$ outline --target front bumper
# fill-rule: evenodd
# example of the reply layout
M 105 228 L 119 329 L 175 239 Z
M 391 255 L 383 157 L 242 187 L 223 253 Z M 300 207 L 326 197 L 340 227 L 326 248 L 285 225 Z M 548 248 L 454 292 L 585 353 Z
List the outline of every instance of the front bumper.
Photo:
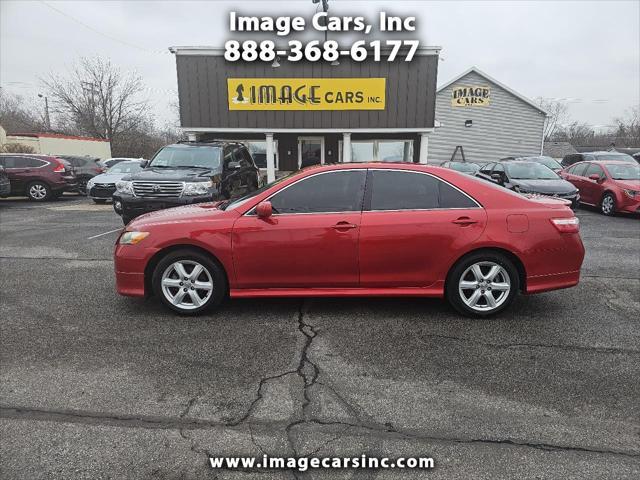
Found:
M 88 197 L 94 199 L 103 200 L 107 200 L 111 199 L 116 190 L 115 184 L 108 184 L 104 185 L 98 184 L 94 184 L 87 192 Z
M 153 198 L 148 197 L 144 198 L 116 193 L 112 196 L 114 209 L 117 214 L 125 217 L 134 218 L 143 214 L 164 209 L 180 206 L 214 201 L 219 200 L 218 195 L 212 195 L 210 194 L 195 196 L 165 197 Z
M 623 193 L 621 196 L 623 198 L 618 203 L 617 207 L 617 211 L 625 213 L 631 213 L 640 214 L 640 198 L 636 197 L 632 198 L 627 195 Z

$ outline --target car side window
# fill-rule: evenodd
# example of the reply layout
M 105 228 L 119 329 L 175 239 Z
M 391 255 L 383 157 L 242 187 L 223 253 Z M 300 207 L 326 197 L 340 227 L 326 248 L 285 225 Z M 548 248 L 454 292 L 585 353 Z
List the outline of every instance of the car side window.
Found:
M 45 162 L 42 161 L 34 158 L 27 157 L 23 159 L 22 163 L 23 167 L 21 168 L 36 168 L 45 165 Z
M 231 148 L 227 148 L 224 152 L 223 163 L 223 168 L 226 170 L 228 168 L 228 164 L 233 161 L 235 161 L 234 156 L 234 152 Z
M 422 210 L 444 208 L 474 208 L 478 205 L 467 196 L 448 184 L 432 176 L 416 172 L 371 170 L 371 197 L 370 210 L 375 211 Z
M 500 163 L 496 163 L 494 167 L 492 173 L 497 173 L 504 174 L 505 171 L 504 166 L 504 165 Z
M 482 173 L 486 174 L 490 174 L 494 165 L 496 164 L 492 163 L 488 163 L 490 164 L 486 164 L 481 170 Z
M 5 156 L 1 156 L 0 159 L 0 165 L 1 165 L 5 168 L 12 168 L 13 164 L 13 160 L 12 157 Z
M 584 176 L 588 177 L 591 175 L 595 174 L 599 175 L 600 179 L 604 177 L 604 173 L 602 169 L 599 165 L 595 164 L 591 163 L 593 164 L 590 164 L 585 173 Z
M 361 211 L 364 193 L 366 174 L 366 170 L 350 170 L 348 171 L 339 171 L 320 174 L 304 179 L 286 188 L 269 199 L 272 205 L 275 214 L 321 213 Z
M 246 148 L 242 148 L 240 151 L 244 161 L 244 165 L 248 167 L 253 167 L 255 166 L 252 158 L 249 152 Z
M 573 167 L 571 173 L 574 175 L 580 176 L 584 176 L 585 171 L 589 164 L 585 163 L 581 163 Z

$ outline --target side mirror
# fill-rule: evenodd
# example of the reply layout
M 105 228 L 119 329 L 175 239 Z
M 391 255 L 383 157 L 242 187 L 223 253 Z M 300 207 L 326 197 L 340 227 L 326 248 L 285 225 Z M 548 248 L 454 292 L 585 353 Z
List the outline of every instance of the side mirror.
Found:
M 272 216 L 273 212 L 272 205 L 270 201 L 263 201 L 258 204 L 256 208 L 256 211 L 259 218 L 263 218 L 264 219 L 269 217 Z
M 600 179 L 600 175 L 598 174 L 590 174 L 588 178 L 595 181 L 599 181 Z
M 140 163 L 141 168 L 146 168 L 149 164 L 149 160 L 141 160 Z
M 228 163 L 228 169 L 231 170 L 237 170 L 241 168 L 241 166 L 240 162 L 233 161 Z
M 495 174 L 491 174 L 491 179 L 500 183 L 501 183 L 503 179 L 502 175 L 498 173 L 493 173 Z

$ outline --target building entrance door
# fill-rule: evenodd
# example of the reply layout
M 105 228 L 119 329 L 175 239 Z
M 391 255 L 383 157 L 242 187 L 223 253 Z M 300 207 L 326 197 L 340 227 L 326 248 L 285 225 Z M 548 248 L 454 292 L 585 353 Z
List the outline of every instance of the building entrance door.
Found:
M 299 168 L 303 168 L 307 166 L 319 164 L 324 164 L 325 160 L 325 152 L 324 137 L 298 137 L 298 164 Z

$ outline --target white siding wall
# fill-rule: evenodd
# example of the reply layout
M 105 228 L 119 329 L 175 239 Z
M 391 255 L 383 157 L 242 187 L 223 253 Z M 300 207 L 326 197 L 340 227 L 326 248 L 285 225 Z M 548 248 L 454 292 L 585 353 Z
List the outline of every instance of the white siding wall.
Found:
M 539 155 L 542 147 L 542 137 L 545 118 L 544 114 L 500 87 L 474 72 L 470 73 L 436 94 L 436 119 L 442 126 L 429 136 L 429 147 L 428 162 L 438 164 L 449 160 L 457 145 L 463 145 L 466 161 L 495 161 L 510 155 Z M 451 107 L 452 90 L 459 86 L 484 86 L 491 87 L 489 106 Z M 464 127 L 465 120 L 473 120 L 473 127 Z M 462 157 L 457 155 L 456 160 Z

